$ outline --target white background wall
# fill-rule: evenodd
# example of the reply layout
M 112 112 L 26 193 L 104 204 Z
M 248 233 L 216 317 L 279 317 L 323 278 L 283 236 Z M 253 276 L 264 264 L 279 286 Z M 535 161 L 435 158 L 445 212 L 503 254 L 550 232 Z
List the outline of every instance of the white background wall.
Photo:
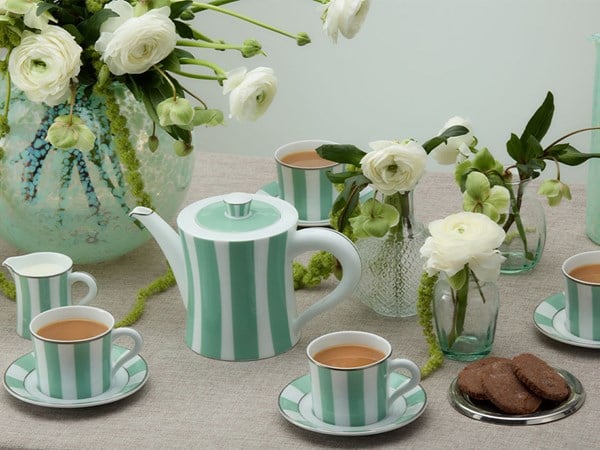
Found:
M 322 6 L 310 0 L 245 0 L 227 7 L 293 32 L 305 31 L 312 37 L 312 44 L 298 48 L 294 41 L 213 12 L 199 13 L 194 26 L 211 37 L 237 43 L 247 38 L 259 39 L 267 55 L 243 60 L 236 51 L 197 54 L 220 64 L 227 70 L 243 65 L 251 69 L 262 65 L 274 68 L 279 81 L 279 91 L 269 111 L 256 122 L 245 123 L 229 120 L 227 126 L 197 130 L 196 148 L 201 151 L 270 155 L 279 145 L 293 140 L 319 138 L 354 144 L 366 150 L 371 140 L 413 137 L 421 142 L 436 134 L 449 116 L 460 115 L 470 119 L 481 144 L 487 146 L 500 159 L 507 161 L 505 143 L 511 132 L 520 134 L 527 120 L 550 89 L 554 93 L 556 109 L 554 122 L 544 144 L 567 132 L 591 124 L 592 97 L 595 61 L 595 45 L 590 37 L 600 30 L 600 0 L 373 0 L 370 12 L 359 34 L 352 41 L 341 38 L 336 45 L 322 32 L 320 17 Z M 227 99 L 214 81 L 185 81 L 211 105 L 228 113 Z M 586 167 L 580 167 L 563 172 L 565 181 L 585 181 Z M 583 151 L 590 151 L 590 134 L 569 141 Z M 430 161 L 429 170 L 450 170 Z M 553 176 L 554 169 L 549 167 L 544 175 Z

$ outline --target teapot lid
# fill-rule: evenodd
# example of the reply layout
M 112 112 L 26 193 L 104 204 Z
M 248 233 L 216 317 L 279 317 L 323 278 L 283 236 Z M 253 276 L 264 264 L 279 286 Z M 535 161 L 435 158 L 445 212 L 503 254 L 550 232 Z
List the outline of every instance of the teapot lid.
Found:
M 297 225 L 298 213 L 292 205 L 282 200 L 264 195 L 235 192 L 230 194 L 213 197 L 205 199 L 188 206 L 182 211 L 177 220 L 179 228 L 187 233 L 207 240 L 240 241 L 252 240 L 279 234 Z

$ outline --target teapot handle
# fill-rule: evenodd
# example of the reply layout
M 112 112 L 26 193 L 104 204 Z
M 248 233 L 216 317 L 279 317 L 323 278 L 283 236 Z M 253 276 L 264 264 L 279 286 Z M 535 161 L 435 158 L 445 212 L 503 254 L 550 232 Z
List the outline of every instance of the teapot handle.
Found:
M 295 232 L 289 246 L 291 258 L 311 250 L 324 250 L 333 254 L 342 265 L 343 276 L 338 285 L 327 295 L 304 311 L 294 322 L 294 332 L 298 334 L 305 324 L 317 315 L 334 306 L 353 293 L 360 279 L 361 271 L 360 257 L 353 243 L 344 235 L 334 230 L 322 228 L 308 228 Z

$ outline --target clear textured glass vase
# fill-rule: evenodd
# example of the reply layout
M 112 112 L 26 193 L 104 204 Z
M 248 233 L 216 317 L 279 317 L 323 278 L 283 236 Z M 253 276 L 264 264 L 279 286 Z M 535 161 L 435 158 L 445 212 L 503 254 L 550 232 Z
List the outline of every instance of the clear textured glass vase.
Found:
M 451 359 L 462 361 L 473 361 L 484 357 L 490 353 L 494 341 L 499 305 L 499 295 L 496 283 L 484 283 L 476 281 L 471 274 L 464 288 L 457 290 L 453 289 L 444 275 L 441 273 L 435 287 L 433 303 L 433 314 L 437 336 L 441 349 L 445 356 Z
M 499 250 L 506 259 L 501 266 L 501 273 L 508 274 L 518 274 L 532 270 L 541 259 L 544 249 L 546 237 L 546 225 L 545 214 L 542 202 L 529 187 L 530 179 L 508 183 L 508 188 L 512 191 L 511 196 L 510 212 L 504 222 L 500 224 L 506 232 L 506 237 Z
M 386 202 L 393 204 L 400 210 L 400 221 L 399 226 L 395 227 L 382 238 L 371 237 L 358 239 L 355 244 L 361 257 L 362 273 L 356 295 L 362 302 L 379 314 L 392 317 L 408 317 L 416 314 L 417 292 L 423 268 L 423 262 L 420 255 L 420 249 L 428 235 L 426 227 L 415 219 L 414 215 L 413 196 L 413 191 L 394 195 L 402 197 L 393 199 L 386 198 Z
M 592 158 L 587 162 L 588 166 L 587 192 L 586 199 L 586 232 L 589 238 L 597 244 L 600 244 L 600 195 L 596 195 L 600 190 L 600 159 Z M 593 97 L 592 126 L 600 126 L 600 34 L 596 34 L 592 36 L 595 44 L 596 53 L 595 74 Z M 593 132 L 591 135 L 591 143 L 590 152 L 600 152 L 600 132 Z
M 29 101 L 22 92 L 12 88 L 9 115 L 10 131 L 0 142 L 0 237 L 23 252 L 52 251 L 68 254 L 76 263 L 93 263 L 113 259 L 134 249 L 149 239 L 150 234 L 127 214 L 147 195 L 152 208 L 167 218 L 173 218 L 183 201 L 190 184 L 194 161 L 193 156 L 178 157 L 172 147 L 174 140 L 166 133 L 157 127 L 160 146 L 154 153 L 146 144 L 154 126 L 145 109 L 122 84 L 113 84 L 111 90 L 115 96 L 121 116 L 119 127 L 128 129 L 133 154 L 121 155 L 114 142 L 121 137 L 113 135 L 104 97 L 79 89 L 73 110 L 96 135 L 95 147 L 89 152 L 77 149 L 57 150 L 46 141 L 47 130 L 56 116 L 69 114 L 69 104 L 61 104 L 53 107 Z M 0 85 L 0 107 L 4 108 L 5 91 L 3 81 Z

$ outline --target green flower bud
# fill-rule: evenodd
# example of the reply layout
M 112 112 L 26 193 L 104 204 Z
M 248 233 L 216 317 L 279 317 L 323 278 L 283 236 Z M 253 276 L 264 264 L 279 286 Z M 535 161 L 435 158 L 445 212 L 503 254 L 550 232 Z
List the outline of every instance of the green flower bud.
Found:
M 153 134 L 153 135 L 150 136 L 148 140 L 148 146 L 151 152 L 154 153 L 158 149 L 159 145 L 159 140 L 157 136 Z
M 193 150 L 193 146 L 191 143 L 180 141 L 175 141 L 173 145 L 174 150 L 177 156 L 186 156 L 190 154 Z
M 76 116 L 63 115 L 57 117 L 49 128 L 47 133 L 46 140 L 56 148 L 65 150 L 72 148 L 76 148 L 82 151 L 88 151 L 94 149 L 95 140 L 95 136 L 91 130 L 86 126 L 82 119 Z
M 110 71 L 107 65 L 103 64 L 100 70 L 98 75 L 98 79 L 97 83 L 98 87 L 103 87 L 106 85 L 110 78 Z
M 307 33 L 303 32 L 300 33 L 299 32 L 296 38 L 297 44 L 299 46 L 303 46 L 308 44 L 312 41 L 311 40 Z
M 9 125 L 7 116 L 3 115 L 0 115 L 0 138 L 5 136 L 6 135 L 10 132 L 10 127 Z
M 252 57 L 260 53 L 263 53 L 261 43 L 254 39 L 249 39 L 245 41 L 244 40 L 241 51 L 243 57 L 247 58 Z
M 188 10 L 183 10 L 185 11 L 182 11 L 179 17 L 182 21 L 183 20 L 189 21 L 194 19 L 195 17 L 195 16 L 192 12 Z
M 159 103 L 156 109 L 160 125 L 164 127 L 172 125 L 181 126 L 189 126 L 194 118 L 194 110 L 190 103 L 187 99 L 179 97 L 173 98 L 170 97 Z

